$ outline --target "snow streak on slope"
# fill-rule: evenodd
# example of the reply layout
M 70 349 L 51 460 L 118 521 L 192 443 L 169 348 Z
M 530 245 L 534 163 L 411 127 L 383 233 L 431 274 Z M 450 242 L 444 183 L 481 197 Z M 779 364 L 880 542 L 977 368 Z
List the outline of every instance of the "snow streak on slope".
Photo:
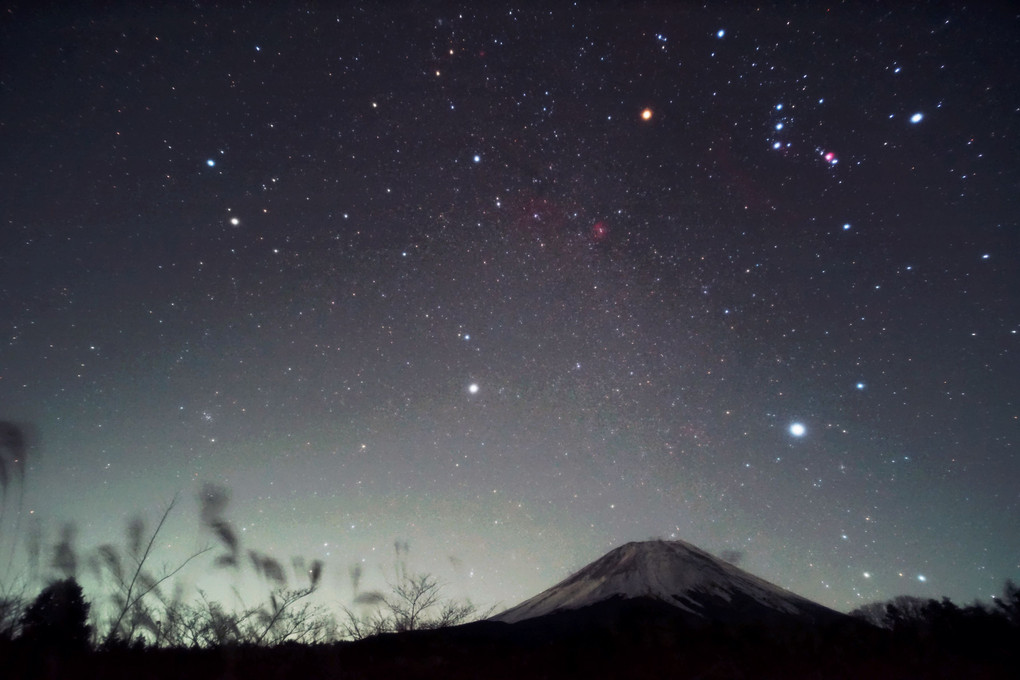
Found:
M 761 619 L 765 614 L 798 617 L 814 620 L 840 615 L 820 605 L 767 582 L 682 541 L 649 541 L 629 543 L 613 550 L 553 587 L 492 618 L 511 623 L 560 611 L 577 609 L 618 597 L 627 599 L 645 597 L 663 601 L 698 617 L 710 620 L 723 611 L 728 619 L 741 618 L 751 621 Z

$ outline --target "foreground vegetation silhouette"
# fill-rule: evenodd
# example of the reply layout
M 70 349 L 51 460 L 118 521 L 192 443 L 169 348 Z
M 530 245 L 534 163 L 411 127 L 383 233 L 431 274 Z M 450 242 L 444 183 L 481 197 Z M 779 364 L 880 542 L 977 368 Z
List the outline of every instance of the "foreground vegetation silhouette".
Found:
M 149 650 L 209 650 L 290 645 L 319 645 L 392 632 L 439 628 L 464 622 L 477 614 L 473 603 L 443 598 L 441 583 L 433 576 L 409 571 L 406 542 L 395 541 L 395 580 L 389 583 L 389 592 L 359 592 L 362 568 L 356 564 L 350 572 L 357 596 L 351 606 L 338 607 L 342 620 L 324 604 L 308 600 L 319 588 L 325 566 L 322 561 L 291 557 L 289 564 L 262 550 L 244 546 L 228 514 L 230 495 L 225 487 L 206 483 L 198 494 L 201 525 L 213 542 L 174 564 L 154 568 L 159 538 L 179 499 L 173 497 L 150 530 L 140 514 L 127 522 L 123 545 L 108 543 L 85 553 L 78 549 L 74 523 L 61 525 L 55 542 L 45 548 L 39 529 L 22 538 L 21 509 L 25 483 L 25 460 L 31 445 L 28 427 L 0 420 L 0 543 L 5 549 L 8 565 L 0 575 L 0 660 L 22 661 L 6 667 L 30 675 L 60 666 L 58 662 Z M 213 552 L 215 569 L 240 577 L 246 572 L 255 574 L 265 586 L 265 599 L 246 605 L 235 587 L 234 592 L 240 605 L 228 606 L 211 599 L 201 589 L 189 598 L 175 578 L 201 556 Z M 16 552 L 24 546 L 29 572 L 19 574 L 12 569 Z M 86 600 L 78 578 L 85 574 L 95 586 L 92 603 Z M 41 588 L 29 605 L 29 592 Z
M 230 495 L 224 487 L 206 485 L 199 491 L 200 521 L 212 544 L 157 570 L 159 537 L 178 500 L 171 500 L 150 530 L 141 516 L 129 520 L 122 545 L 105 544 L 84 553 L 77 548 L 74 525 L 63 525 L 55 542 L 43 550 L 40 534 L 28 535 L 26 553 L 37 571 L 16 579 L 9 568 L 0 586 L 0 669 L 4 678 L 407 678 L 627 677 L 632 678 L 860 678 L 1013 678 L 1020 667 L 1020 588 L 1008 580 L 999 599 L 960 607 L 950 601 L 902 596 L 862 607 L 837 621 L 825 624 L 739 625 L 697 623 L 665 603 L 643 599 L 606 601 L 592 607 L 509 624 L 490 621 L 470 602 L 445 598 L 438 578 L 410 570 L 407 543 L 395 541 L 393 576 L 384 590 L 362 591 L 362 567 L 356 563 L 349 572 L 355 596 L 349 605 L 332 607 L 314 599 L 326 567 L 321 561 L 294 557 L 287 562 L 243 543 L 229 516 Z M 200 591 L 189 596 L 175 578 L 209 552 L 215 569 L 227 574 L 257 576 L 266 596 L 255 604 L 223 605 Z M 20 426 L 0 422 L 0 488 L 3 504 L 20 502 L 28 440 Z M 0 539 L 14 548 L 21 544 L 17 516 L 0 515 Z M 88 576 L 95 585 L 90 602 L 78 576 Z

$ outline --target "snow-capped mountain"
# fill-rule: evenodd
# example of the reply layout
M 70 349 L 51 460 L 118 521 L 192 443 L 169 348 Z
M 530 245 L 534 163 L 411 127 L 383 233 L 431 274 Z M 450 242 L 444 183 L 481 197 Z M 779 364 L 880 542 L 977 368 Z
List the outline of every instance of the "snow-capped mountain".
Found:
M 629 543 L 613 550 L 551 588 L 495 616 L 492 620 L 512 623 L 560 612 L 576 610 L 609 601 L 642 598 L 660 601 L 676 607 L 692 620 L 731 622 L 760 622 L 790 619 L 818 622 L 842 618 L 841 614 L 761 579 L 682 541 L 647 541 Z

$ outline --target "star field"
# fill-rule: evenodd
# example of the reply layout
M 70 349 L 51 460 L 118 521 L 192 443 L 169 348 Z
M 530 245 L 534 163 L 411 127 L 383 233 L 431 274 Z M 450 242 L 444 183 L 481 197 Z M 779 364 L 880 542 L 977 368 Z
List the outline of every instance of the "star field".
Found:
M 231 489 L 230 513 L 247 543 L 269 553 L 324 559 L 331 601 L 351 601 L 350 564 L 362 562 L 370 581 L 393 571 L 394 541 L 409 542 L 411 562 L 482 604 L 523 600 L 620 543 L 656 536 L 690 541 L 784 587 L 841 610 L 900 594 L 985 600 L 1020 575 L 1018 332 L 1020 328 L 1020 174 L 1015 156 L 1020 123 L 1018 14 L 1011 7 L 714 7 L 652 3 L 552 9 L 384 5 L 145 8 L 127 11 L 9 9 L 0 26 L 0 183 L 5 197 L 0 239 L 0 418 L 30 425 L 34 434 L 22 512 L 50 541 L 72 519 L 82 548 L 117 539 L 133 513 L 155 518 L 176 492 L 183 500 L 167 531 L 166 560 L 204 543 L 195 496 L 207 481 Z M 2 545 L 16 543 L 9 495 Z M 227 578 L 210 566 L 189 579 Z

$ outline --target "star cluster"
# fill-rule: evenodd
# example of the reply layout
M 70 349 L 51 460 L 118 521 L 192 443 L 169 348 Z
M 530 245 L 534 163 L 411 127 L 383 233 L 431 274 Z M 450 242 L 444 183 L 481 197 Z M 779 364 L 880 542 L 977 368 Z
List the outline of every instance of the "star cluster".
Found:
M 0 417 L 31 424 L 38 437 L 26 476 L 25 508 L 47 533 L 76 518 L 83 545 L 110 541 L 134 512 L 154 514 L 178 491 L 189 501 L 205 481 L 228 486 L 244 539 L 279 554 L 323 558 L 337 600 L 351 599 L 347 566 L 360 561 L 379 579 L 392 564 L 394 540 L 410 543 L 415 564 L 480 602 L 515 603 L 620 543 L 659 535 L 736 556 L 756 574 L 840 610 L 901 593 L 986 599 L 1018 572 L 1018 246 L 1017 85 L 1006 65 L 1020 59 L 1018 17 L 1009 10 L 954 7 L 717 9 L 583 6 L 548 10 L 267 5 L 259 7 L 147 8 L 136 12 L 12 9 L 0 30 L 0 176 L 5 196 L 0 258 Z M 194 506 L 176 517 L 168 552 L 201 543 Z

